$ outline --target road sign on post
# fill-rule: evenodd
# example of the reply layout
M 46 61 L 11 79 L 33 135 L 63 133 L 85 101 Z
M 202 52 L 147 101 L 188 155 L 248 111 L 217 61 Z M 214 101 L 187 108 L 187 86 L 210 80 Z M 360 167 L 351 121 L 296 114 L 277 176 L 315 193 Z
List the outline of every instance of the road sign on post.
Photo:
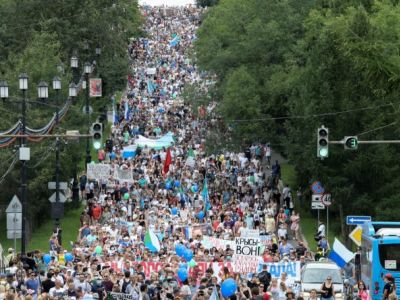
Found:
M 68 183 L 66 182 L 59 182 L 59 186 L 60 190 L 67 190 L 68 188 Z M 56 182 L 48 182 L 48 189 L 56 189 Z
M 324 193 L 324 189 L 321 183 L 322 182 L 316 181 L 314 182 L 313 182 L 311 186 L 311 191 L 312 189 L 313 194 L 315 194 L 319 195 Z
M 66 198 L 64 194 L 60 192 L 59 195 L 60 204 L 61 203 L 65 203 L 67 199 Z M 56 192 L 55 192 L 49 197 L 49 201 L 52 203 L 56 203 Z
M 361 225 L 365 222 L 371 221 L 371 216 L 347 216 L 346 219 L 346 224 L 349 225 Z
M 321 201 L 323 205 L 327 207 L 331 205 L 332 204 L 331 195 L 332 194 L 323 194 L 321 197 Z
M 16 195 L 14 195 L 8 206 L 6 210 L 7 216 L 7 239 L 14 239 L 14 251 L 16 248 L 16 239 L 18 239 L 22 238 L 22 205 L 20 201 Z
M 358 148 L 358 140 L 357 136 L 347 136 L 345 137 L 344 138 L 344 149 L 357 150 Z
M 357 246 L 361 246 L 362 228 L 361 226 L 357 226 L 349 235 L 350 238 Z
M 320 210 L 325 209 L 325 206 L 322 204 L 321 199 L 321 195 L 312 195 L 311 204 L 311 209 Z

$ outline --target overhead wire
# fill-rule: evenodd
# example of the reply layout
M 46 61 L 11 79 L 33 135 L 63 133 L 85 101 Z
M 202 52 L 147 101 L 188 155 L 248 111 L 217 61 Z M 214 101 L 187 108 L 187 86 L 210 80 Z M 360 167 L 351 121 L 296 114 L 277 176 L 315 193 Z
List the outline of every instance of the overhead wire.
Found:
M 14 155 L 14 159 L 11 163 L 9 167 L 5 173 L 0 177 L 0 183 L 1 185 L 7 176 L 13 169 L 18 160 L 18 158 L 16 154 Z

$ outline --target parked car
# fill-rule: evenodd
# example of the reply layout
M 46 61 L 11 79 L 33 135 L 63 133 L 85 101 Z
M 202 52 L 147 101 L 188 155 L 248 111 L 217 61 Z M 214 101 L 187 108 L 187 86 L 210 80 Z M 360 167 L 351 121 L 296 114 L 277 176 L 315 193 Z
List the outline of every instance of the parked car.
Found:
M 308 299 L 311 290 L 315 289 L 319 295 L 320 294 L 322 285 L 328 276 L 332 277 L 332 282 L 334 286 L 335 295 L 335 299 L 343 299 L 343 279 L 341 273 L 341 269 L 334 263 L 327 261 L 325 262 L 311 262 L 304 265 L 301 271 L 300 290 L 300 294 L 306 299 Z

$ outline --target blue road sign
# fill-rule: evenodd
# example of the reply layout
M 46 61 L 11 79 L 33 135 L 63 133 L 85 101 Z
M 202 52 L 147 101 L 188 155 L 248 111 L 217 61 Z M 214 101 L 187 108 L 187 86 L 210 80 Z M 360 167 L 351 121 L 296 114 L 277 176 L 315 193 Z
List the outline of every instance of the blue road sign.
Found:
M 315 194 L 323 194 L 325 191 L 321 183 L 322 182 L 316 181 L 311 185 L 311 189 L 314 195 Z
M 346 224 L 349 225 L 362 225 L 364 222 L 371 221 L 371 216 L 347 216 L 346 219 Z

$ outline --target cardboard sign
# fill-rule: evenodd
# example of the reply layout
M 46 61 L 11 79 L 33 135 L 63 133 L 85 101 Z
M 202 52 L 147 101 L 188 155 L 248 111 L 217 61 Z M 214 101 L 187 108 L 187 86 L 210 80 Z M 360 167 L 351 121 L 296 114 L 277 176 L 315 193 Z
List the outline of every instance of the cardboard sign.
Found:
M 235 250 L 235 255 L 252 256 L 256 256 L 257 257 L 261 255 L 262 254 L 259 246 L 261 245 L 260 240 L 259 238 L 247 237 L 236 237 L 235 240 L 235 245 L 234 252 Z
M 111 174 L 111 165 L 107 164 L 103 164 L 99 163 L 100 164 L 87 164 L 87 178 L 90 180 L 99 180 L 101 179 L 108 180 Z
M 234 271 L 243 274 L 255 273 L 257 271 L 259 263 L 259 257 L 254 256 L 234 255 L 233 259 Z
M 204 236 L 203 235 L 202 244 L 205 248 L 206 249 L 210 249 L 214 247 L 218 249 L 222 249 L 225 250 L 227 245 L 229 245 L 231 249 L 234 249 L 235 245 L 235 242 L 231 240 L 226 240 L 208 236 Z
M 241 227 L 240 232 L 241 237 L 251 237 L 258 238 L 260 236 L 259 229 L 254 229 L 242 228 Z

